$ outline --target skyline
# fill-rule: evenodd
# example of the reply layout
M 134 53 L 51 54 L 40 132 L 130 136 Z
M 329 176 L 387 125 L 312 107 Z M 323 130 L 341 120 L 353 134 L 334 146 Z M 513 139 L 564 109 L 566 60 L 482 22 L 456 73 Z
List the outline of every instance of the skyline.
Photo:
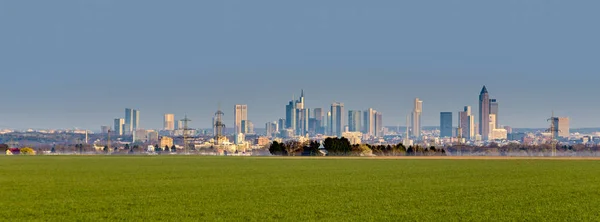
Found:
M 562 2 L 538 1 L 519 1 L 483 2 L 471 0 L 457 2 L 437 1 L 402 2 L 385 0 L 374 3 L 350 0 L 286 2 L 270 1 L 231 1 L 207 2 L 185 1 L 175 4 L 159 1 L 134 1 L 35 2 L 10 1 L 0 2 L 0 22 L 6 35 L 0 35 L 0 73 L 3 77 L 3 107 L 0 111 L 0 128 L 28 129 L 75 128 L 95 129 L 102 125 L 111 125 L 115 117 L 121 117 L 123 108 L 130 107 L 141 111 L 141 127 L 161 129 L 163 113 L 172 113 L 180 117 L 187 114 L 195 128 L 209 128 L 214 113 L 221 102 L 227 125 L 233 125 L 233 112 L 228 108 L 236 104 L 249 104 L 248 118 L 258 126 L 285 116 L 283 104 L 301 89 L 307 92 L 307 107 L 328 109 L 335 100 L 344 103 L 346 111 L 373 108 L 385 114 L 384 126 L 405 125 L 405 118 L 412 110 L 412 100 L 417 97 L 424 101 L 422 126 L 438 125 L 440 112 L 451 111 L 455 114 L 465 106 L 478 107 L 475 93 L 485 84 L 501 104 L 500 123 L 514 127 L 546 128 L 552 111 L 558 116 L 570 117 L 573 128 L 600 126 L 600 106 L 592 101 L 600 70 L 595 64 L 598 58 L 600 31 L 593 29 L 600 16 L 595 11 L 600 5 L 598 1 Z

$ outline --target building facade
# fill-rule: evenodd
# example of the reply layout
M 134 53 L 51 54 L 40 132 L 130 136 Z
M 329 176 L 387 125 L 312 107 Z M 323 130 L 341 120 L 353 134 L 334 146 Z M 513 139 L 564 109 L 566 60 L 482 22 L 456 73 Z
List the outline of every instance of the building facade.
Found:
M 481 136 L 483 140 L 488 140 L 490 134 L 489 119 L 490 109 L 489 111 L 490 106 L 489 101 L 490 103 L 488 91 L 484 85 L 479 96 L 479 133 Z
M 452 116 L 453 116 L 452 112 L 441 112 L 440 115 L 440 137 L 449 137 L 447 138 L 453 137 L 453 123 Z
M 243 129 L 242 125 L 242 121 L 248 120 L 247 109 L 247 105 L 241 105 L 239 104 L 234 106 L 234 122 L 235 134 L 246 133 L 248 133 Z
M 416 138 L 420 138 L 421 136 L 421 131 L 422 127 L 421 125 L 422 107 L 422 103 L 424 102 L 418 99 L 420 98 L 416 98 L 414 102 L 414 106 L 411 118 L 412 133 L 411 136 Z
M 330 135 L 340 137 L 342 137 L 342 132 L 343 134 L 345 125 L 344 111 L 344 104 L 342 103 L 336 103 L 338 102 L 331 104 L 331 114 Z
M 175 130 L 175 119 L 174 114 L 164 114 L 164 124 L 163 129 L 167 131 L 171 131 Z

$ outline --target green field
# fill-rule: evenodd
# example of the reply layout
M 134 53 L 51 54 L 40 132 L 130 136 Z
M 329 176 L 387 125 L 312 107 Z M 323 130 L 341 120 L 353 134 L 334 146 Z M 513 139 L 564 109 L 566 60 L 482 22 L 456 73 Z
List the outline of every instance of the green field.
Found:
M 320 220 L 334 221 L 427 220 L 477 220 L 528 220 L 532 221 L 547 220 L 565 221 L 600 220 L 600 162 L 591 160 L 432 160 L 328 159 L 176 156 L 163 157 L 68 156 L 0 156 L 0 221 L 31 220 L 51 221 L 146 220 L 189 220 L 196 221 L 233 220 L 254 221 L 277 220 L 293 221 Z

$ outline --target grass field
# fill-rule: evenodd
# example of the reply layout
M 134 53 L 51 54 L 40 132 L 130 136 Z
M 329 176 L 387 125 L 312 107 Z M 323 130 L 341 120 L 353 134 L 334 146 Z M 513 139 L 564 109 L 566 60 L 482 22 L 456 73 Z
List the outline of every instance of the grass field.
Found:
M 33 220 L 49 221 L 148 220 L 192 220 L 196 221 L 233 220 L 255 221 L 276 220 L 295 221 L 318 220 L 336 221 L 409 220 L 463 221 L 500 220 L 534 221 L 547 220 L 559 221 L 600 220 L 600 160 L 449 160 L 379 159 L 331 159 L 171 156 L 134 157 L 96 156 L 50 156 L 18 157 L 0 156 L 0 221 Z

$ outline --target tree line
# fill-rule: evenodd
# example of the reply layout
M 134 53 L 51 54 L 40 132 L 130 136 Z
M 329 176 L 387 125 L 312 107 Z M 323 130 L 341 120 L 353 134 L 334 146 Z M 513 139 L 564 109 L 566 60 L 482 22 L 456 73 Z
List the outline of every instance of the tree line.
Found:
M 412 146 L 406 147 L 401 143 L 394 145 L 380 145 L 358 144 L 351 144 L 348 138 L 328 138 L 323 141 L 323 145 L 329 156 L 413 156 L 442 156 L 446 155 L 446 151 L 443 149 L 436 149 L 434 146 L 430 147 Z M 323 154 L 319 151 L 320 143 L 316 141 L 308 141 L 303 143 L 296 141 L 287 141 L 282 143 L 275 141 L 269 146 L 269 151 L 272 155 L 291 156 L 298 156 L 302 155 L 307 156 L 317 156 Z

